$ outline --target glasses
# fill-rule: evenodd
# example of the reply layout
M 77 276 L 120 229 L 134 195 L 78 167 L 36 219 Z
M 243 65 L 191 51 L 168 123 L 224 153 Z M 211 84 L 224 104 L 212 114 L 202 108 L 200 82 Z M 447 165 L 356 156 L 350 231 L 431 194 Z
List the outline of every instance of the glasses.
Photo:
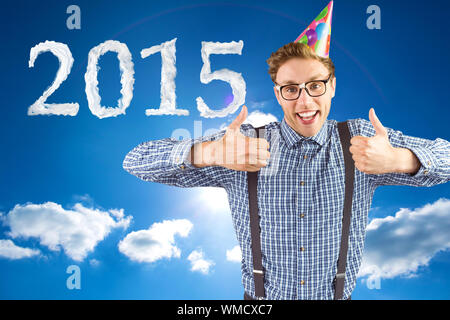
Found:
M 300 95 L 303 88 L 305 89 L 309 96 L 313 97 L 317 97 L 322 95 L 326 93 L 326 85 L 331 77 L 331 73 L 327 80 L 314 80 L 306 82 L 302 84 L 290 84 L 281 86 L 276 84 L 275 88 L 280 92 L 282 97 L 286 100 L 294 100 L 298 99 Z

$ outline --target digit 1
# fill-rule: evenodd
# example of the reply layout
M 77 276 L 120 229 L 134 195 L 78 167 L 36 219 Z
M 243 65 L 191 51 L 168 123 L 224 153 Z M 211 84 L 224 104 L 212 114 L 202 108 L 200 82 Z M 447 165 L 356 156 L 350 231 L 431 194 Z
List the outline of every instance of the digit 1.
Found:
M 140 55 L 143 59 L 157 52 L 161 52 L 162 65 L 161 74 L 161 92 L 160 90 L 161 101 L 159 109 L 146 109 L 144 113 L 148 116 L 153 115 L 189 115 L 189 111 L 185 109 L 176 109 L 176 102 L 175 84 L 176 68 L 175 64 L 176 60 L 176 48 L 175 44 L 177 37 L 171 40 L 142 50 Z

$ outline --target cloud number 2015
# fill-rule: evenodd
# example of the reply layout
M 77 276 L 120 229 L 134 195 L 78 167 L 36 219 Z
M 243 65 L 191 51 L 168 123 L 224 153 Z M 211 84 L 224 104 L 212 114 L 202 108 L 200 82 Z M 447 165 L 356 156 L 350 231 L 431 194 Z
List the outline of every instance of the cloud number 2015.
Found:
M 132 56 L 126 44 L 113 40 L 108 40 L 92 48 L 88 55 L 88 63 L 85 75 L 85 89 L 89 108 L 93 114 L 99 118 L 115 117 L 125 113 L 131 102 L 133 96 L 134 74 L 134 65 L 132 61 Z M 227 106 L 220 110 L 211 110 L 200 96 L 196 98 L 197 108 L 200 112 L 200 116 L 207 118 L 224 117 L 235 112 L 245 101 L 246 89 L 246 84 L 241 74 L 227 69 L 223 69 L 212 72 L 209 58 L 211 54 L 242 54 L 243 40 L 238 42 L 202 42 L 201 54 L 203 65 L 200 74 L 201 83 L 207 84 L 214 80 L 226 81 L 231 87 L 233 95 L 233 100 Z M 57 57 L 60 65 L 53 83 L 44 92 L 28 109 L 28 115 L 63 115 L 76 116 L 79 110 L 79 104 L 75 102 L 67 103 L 46 103 L 47 99 L 52 95 L 67 78 L 71 71 L 74 61 L 69 47 L 63 43 L 52 41 L 44 41 L 30 49 L 29 68 L 34 67 L 34 63 L 39 54 L 48 51 Z M 140 57 L 144 59 L 160 51 L 162 64 L 161 73 L 161 87 L 160 91 L 161 101 L 158 109 L 145 109 L 146 116 L 154 115 L 189 115 L 189 111 L 185 109 L 177 109 L 176 102 L 175 86 L 176 66 L 176 49 L 175 45 L 177 38 L 142 50 Z M 110 51 L 117 53 L 121 75 L 121 96 L 116 107 L 106 107 L 101 105 L 98 84 L 98 63 L 100 56 Z

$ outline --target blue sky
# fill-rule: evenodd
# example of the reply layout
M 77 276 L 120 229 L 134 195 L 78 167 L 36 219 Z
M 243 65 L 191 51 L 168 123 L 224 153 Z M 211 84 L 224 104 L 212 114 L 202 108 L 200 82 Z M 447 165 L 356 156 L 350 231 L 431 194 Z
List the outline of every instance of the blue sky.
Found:
M 328 1 L 260 1 L 195 2 L 167 1 L 2 1 L 1 97 L 0 138 L 2 149 L 0 177 L 2 188 L 0 195 L 0 238 L 3 248 L 0 252 L 0 299 L 241 299 L 243 291 L 239 263 L 226 256 L 237 244 L 224 192 L 205 188 L 184 189 L 141 181 L 121 169 L 125 154 L 141 142 L 170 137 L 176 128 L 185 128 L 193 135 L 194 121 L 202 121 L 202 130 L 222 127 L 230 123 L 237 113 L 221 118 L 204 118 L 196 108 L 196 98 L 201 96 L 212 109 L 223 109 L 230 100 L 231 87 L 221 80 L 202 85 L 200 78 L 202 41 L 224 42 L 243 41 L 242 55 L 210 55 L 212 71 L 225 68 L 241 73 L 246 83 L 245 101 L 250 113 L 257 111 L 282 119 L 282 110 L 276 102 L 265 61 L 274 50 L 296 38 L 326 5 Z M 329 118 L 340 121 L 356 118 L 368 119 L 369 108 L 374 107 L 382 123 L 405 134 L 434 140 L 438 137 L 449 140 L 448 77 L 450 66 L 448 60 L 450 28 L 446 20 L 450 5 L 444 1 L 365 1 L 335 0 L 330 55 L 336 66 L 337 87 Z M 397 266 L 388 270 L 378 289 L 368 289 L 367 276 L 359 278 L 352 299 L 450 299 L 449 207 L 450 184 L 427 188 L 386 186 L 376 189 L 369 219 L 395 217 L 399 227 L 406 223 L 417 229 L 411 219 L 396 216 L 399 211 L 423 215 L 433 232 L 421 239 L 430 252 L 416 251 L 404 242 L 392 243 L 404 257 L 383 257 Z M 100 119 L 91 113 L 85 93 L 85 76 L 89 50 L 107 40 L 116 40 L 126 44 L 131 54 L 135 72 L 133 98 L 124 115 Z M 31 48 L 46 39 L 67 44 L 75 61 L 68 77 L 48 99 L 48 103 L 79 102 L 77 116 L 27 116 L 28 107 L 36 101 L 54 80 L 59 65 L 57 58 L 48 52 L 37 56 L 33 69 L 28 67 Z M 140 50 L 175 39 L 176 43 L 176 108 L 189 110 L 189 116 L 146 116 L 145 109 L 160 107 L 161 55 L 157 53 L 142 60 Z M 98 85 L 102 106 L 116 106 L 121 94 L 120 71 L 116 53 L 108 52 L 99 59 Z M 165 235 L 159 244 L 168 246 L 171 257 L 153 255 L 152 262 L 136 260 L 136 251 L 120 251 L 119 243 L 135 232 L 149 230 L 154 237 Z M 81 8 L 81 30 L 68 30 L 66 7 L 75 3 Z M 381 11 L 381 30 L 369 30 L 366 26 L 367 6 L 377 4 Z M 66 267 L 77 264 L 81 271 L 81 290 L 68 290 Z M 384 251 L 373 242 L 367 249 L 382 255 Z M 374 239 L 383 235 L 375 230 L 368 235 Z M 31 222 L 34 211 L 41 220 Z M 59 214 L 65 218 L 60 221 L 54 218 Z

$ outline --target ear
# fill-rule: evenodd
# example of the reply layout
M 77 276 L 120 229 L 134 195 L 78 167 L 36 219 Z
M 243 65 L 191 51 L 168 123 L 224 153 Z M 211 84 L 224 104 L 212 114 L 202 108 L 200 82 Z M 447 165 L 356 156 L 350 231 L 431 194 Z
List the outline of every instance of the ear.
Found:
M 330 85 L 332 92 L 331 96 L 333 99 L 335 95 L 336 85 L 336 77 L 333 77 L 332 81 L 331 81 Z

